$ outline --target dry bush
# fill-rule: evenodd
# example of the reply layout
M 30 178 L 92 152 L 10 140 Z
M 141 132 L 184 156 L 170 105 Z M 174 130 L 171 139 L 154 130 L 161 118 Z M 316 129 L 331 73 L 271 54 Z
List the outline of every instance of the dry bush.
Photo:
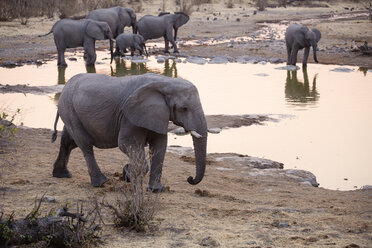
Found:
M 107 209 L 111 210 L 115 225 L 118 227 L 124 227 L 130 230 L 135 230 L 139 232 L 144 231 L 149 224 L 158 208 L 159 194 L 156 194 L 146 189 L 145 183 L 148 179 L 147 173 L 148 167 L 148 161 L 152 161 L 150 153 L 147 158 L 145 154 L 137 149 L 128 148 L 130 160 L 129 168 L 130 172 L 129 175 L 130 184 L 118 185 L 120 184 L 114 182 L 114 190 L 116 194 L 116 200 L 112 203 L 103 199 L 101 203 Z
M 188 15 L 192 15 L 190 14 L 194 11 L 192 9 L 194 5 L 193 2 L 194 1 L 182 0 L 176 0 L 176 5 L 179 6 L 179 11 L 184 12 Z
M 256 6 L 259 11 L 264 11 L 266 9 L 267 5 L 267 0 L 255 0 L 255 2 Z
M 14 19 L 14 12 L 15 8 L 14 7 L 13 0 L 1 0 L 0 3 L 0 21 L 10 21 Z
M 226 4 L 226 7 L 229 8 L 233 8 L 234 6 L 233 0 L 228 0 Z
M 78 0 L 59 0 L 58 7 L 57 6 L 58 10 L 59 17 L 60 19 L 67 18 L 72 16 L 76 13 L 80 11 L 78 3 Z
M 17 245 L 30 245 L 30 247 L 92 247 L 97 245 L 101 241 L 98 235 L 102 224 L 98 202 L 88 202 L 92 204 L 88 207 L 88 211 L 84 213 L 83 204 L 77 201 L 76 208 L 76 212 L 69 212 L 69 203 L 56 211 L 52 209 L 45 217 L 41 217 L 40 209 L 44 196 L 39 199 L 35 198 L 35 203 L 34 207 L 24 219 L 14 220 L 15 213 L 14 212 L 6 218 L 3 211 L 0 212 L 0 247 L 7 247 Z

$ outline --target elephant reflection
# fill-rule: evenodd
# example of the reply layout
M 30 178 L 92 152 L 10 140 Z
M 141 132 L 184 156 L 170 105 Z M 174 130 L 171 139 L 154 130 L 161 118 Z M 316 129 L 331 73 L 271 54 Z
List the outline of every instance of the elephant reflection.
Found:
M 315 103 L 319 98 L 319 94 L 316 89 L 316 81 L 317 75 L 314 76 L 312 84 L 312 87 L 310 88 L 308 76 L 306 68 L 303 68 L 303 74 L 304 82 L 299 81 L 297 78 L 297 71 L 287 71 L 287 75 L 285 88 L 285 92 L 286 100 L 289 102 L 294 103 L 294 105 L 298 104 L 299 103 Z
M 111 76 L 115 76 L 117 77 L 122 76 L 133 75 L 137 75 L 144 74 L 150 72 L 159 74 L 170 77 L 178 77 L 178 74 L 176 64 L 177 63 L 172 60 L 166 60 L 164 63 L 164 70 L 162 71 L 161 69 L 155 68 L 149 68 L 146 63 L 136 63 L 118 58 L 116 59 L 115 60 L 115 68 L 114 70 L 111 66 Z

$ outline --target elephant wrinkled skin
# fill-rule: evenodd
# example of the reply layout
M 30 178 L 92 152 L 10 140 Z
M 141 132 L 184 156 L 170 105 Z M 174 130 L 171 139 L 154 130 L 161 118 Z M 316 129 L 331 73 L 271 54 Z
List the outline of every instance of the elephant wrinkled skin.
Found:
M 72 177 L 67 168 L 68 159 L 72 149 L 79 147 L 83 152 L 93 186 L 100 186 L 107 180 L 100 170 L 96 162 L 93 151 L 93 146 L 100 148 L 110 148 L 119 147 L 121 151 L 130 156 L 134 152 L 128 148 L 137 149 L 138 154 L 144 154 L 144 146 L 149 143 L 149 149 L 152 155 L 150 172 L 149 189 L 162 192 L 163 186 L 161 182 L 162 167 L 167 146 L 167 133 L 169 121 L 183 127 L 193 135 L 196 165 L 196 177 L 188 177 L 188 182 L 193 185 L 199 183 L 204 175 L 206 163 L 207 129 L 206 121 L 196 87 L 188 81 L 177 78 L 171 78 L 155 74 L 150 73 L 142 75 L 121 77 L 117 78 L 99 74 L 79 74 L 71 78 L 64 88 L 60 96 L 52 141 L 56 139 L 57 134 L 56 125 L 60 116 L 64 123 L 59 154 L 54 164 L 53 177 Z

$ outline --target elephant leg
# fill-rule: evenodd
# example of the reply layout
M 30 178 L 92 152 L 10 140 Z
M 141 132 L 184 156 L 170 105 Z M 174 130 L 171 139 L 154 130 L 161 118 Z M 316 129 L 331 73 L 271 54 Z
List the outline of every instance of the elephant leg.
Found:
M 61 138 L 59 154 L 53 166 L 53 174 L 52 172 L 53 177 L 62 178 L 70 178 L 72 174 L 68 171 L 67 166 L 69 159 L 70 154 L 73 149 L 77 147 L 77 145 L 76 144 L 67 131 L 65 127 L 64 126 Z
M 164 191 L 164 187 L 162 183 L 161 182 L 162 170 L 164 158 L 166 152 L 167 144 L 167 135 L 159 134 L 154 134 L 154 135 L 149 141 L 149 146 L 151 154 L 151 165 L 149 183 L 148 187 L 151 191 L 156 193 Z
M 58 50 L 58 59 L 57 66 L 60 67 L 67 67 L 67 63 L 65 62 L 65 58 L 64 54 L 65 52 L 65 48 L 56 49 Z
M 290 45 L 288 43 L 286 44 L 287 54 L 287 65 L 290 65 L 291 55 L 292 50 Z
M 179 53 L 176 43 L 172 35 L 172 34 L 168 35 L 167 36 L 169 41 L 172 45 L 174 50 L 174 53 Z
M 133 57 L 134 56 L 135 48 L 133 47 L 131 47 L 131 56 Z
M 296 65 L 297 61 L 297 56 L 299 48 L 295 45 L 292 48 L 292 49 L 290 61 L 290 65 Z
M 166 35 L 164 37 L 165 47 L 164 51 L 165 53 L 169 53 L 169 41 Z
M 309 56 L 310 47 L 305 47 L 304 52 L 302 64 L 303 64 L 303 67 L 306 67 L 307 65 L 308 56 Z
M 84 50 L 87 54 L 86 63 L 86 65 L 91 66 L 93 66 L 95 63 L 96 59 L 95 46 L 95 42 L 94 40 L 90 40 L 84 44 Z
M 107 179 L 102 173 L 95 159 L 94 154 L 93 147 L 92 145 L 88 145 L 83 148 L 81 148 L 82 151 L 87 164 L 88 170 L 91 180 L 91 182 L 92 186 L 97 187 L 101 186 L 101 185 L 107 181 Z

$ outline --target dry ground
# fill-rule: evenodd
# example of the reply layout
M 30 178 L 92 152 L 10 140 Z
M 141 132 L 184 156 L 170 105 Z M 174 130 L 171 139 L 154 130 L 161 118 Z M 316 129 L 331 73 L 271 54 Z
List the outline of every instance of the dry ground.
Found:
M 111 247 L 197 247 L 203 244 L 211 246 L 230 247 L 372 247 L 372 190 L 359 190 L 343 192 L 307 186 L 285 176 L 278 170 L 262 175 L 259 170 L 229 162 L 218 162 L 216 158 L 217 154 L 209 154 L 207 170 L 204 180 L 198 186 L 191 186 L 186 181 L 187 176 L 194 174 L 193 156 L 167 152 L 163 172 L 163 181 L 171 190 L 160 196 L 160 204 L 154 219 L 146 233 L 127 232 L 115 229 L 111 226 L 105 226 L 103 232 L 104 246 Z M 79 149 L 74 150 L 70 160 L 69 167 L 73 175 L 72 179 L 56 179 L 51 176 L 52 165 L 58 153 L 59 139 L 54 144 L 50 144 L 51 130 L 39 129 L 21 129 L 16 133 L 22 143 L 17 150 L 9 153 L 0 153 L 1 162 L 6 165 L 1 168 L 0 205 L 7 213 L 15 211 L 17 217 L 22 218 L 31 210 L 35 196 L 45 193 L 56 198 L 57 203 L 44 203 L 42 207 L 45 214 L 48 209 L 60 207 L 67 201 L 74 203 L 79 200 L 85 201 L 112 193 L 112 183 L 108 182 L 101 188 L 91 187 L 84 159 Z M 180 39 L 212 37 L 218 37 L 222 34 L 231 37 L 249 35 L 257 29 L 256 21 L 300 20 L 335 13 L 345 12 L 344 6 L 352 6 L 348 3 L 340 3 L 330 8 L 301 9 L 292 7 L 271 9 L 253 16 L 254 7 L 236 4 L 234 9 L 223 9 L 223 4 L 207 5 L 191 15 L 191 21 L 180 30 Z M 56 51 L 51 37 L 38 38 L 37 35 L 48 32 L 55 21 L 34 19 L 25 27 L 14 23 L 0 23 L 0 61 L 13 60 L 38 60 L 47 58 Z M 319 28 L 324 34 L 319 44 L 325 51 L 319 53 L 318 59 L 323 63 L 327 63 L 372 66 L 372 59 L 332 47 L 348 47 L 352 40 L 368 41 L 372 45 L 371 23 L 364 19 L 316 23 L 312 26 Z M 242 50 L 237 47 L 227 49 L 226 45 L 189 47 L 182 48 L 182 54 L 207 56 L 222 55 L 234 56 L 243 55 L 285 58 L 284 43 L 279 41 L 273 44 L 255 44 Z M 103 172 L 113 180 L 117 180 L 114 174 L 120 172 L 127 159 L 118 149 L 102 150 L 96 149 L 96 156 Z M 160 5 L 154 4 L 146 8 L 139 16 L 149 13 L 156 13 Z M 207 16 L 218 17 L 216 21 L 206 20 Z M 203 195 L 195 193 L 198 188 Z M 232 121 L 224 124 L 230 126 Z

